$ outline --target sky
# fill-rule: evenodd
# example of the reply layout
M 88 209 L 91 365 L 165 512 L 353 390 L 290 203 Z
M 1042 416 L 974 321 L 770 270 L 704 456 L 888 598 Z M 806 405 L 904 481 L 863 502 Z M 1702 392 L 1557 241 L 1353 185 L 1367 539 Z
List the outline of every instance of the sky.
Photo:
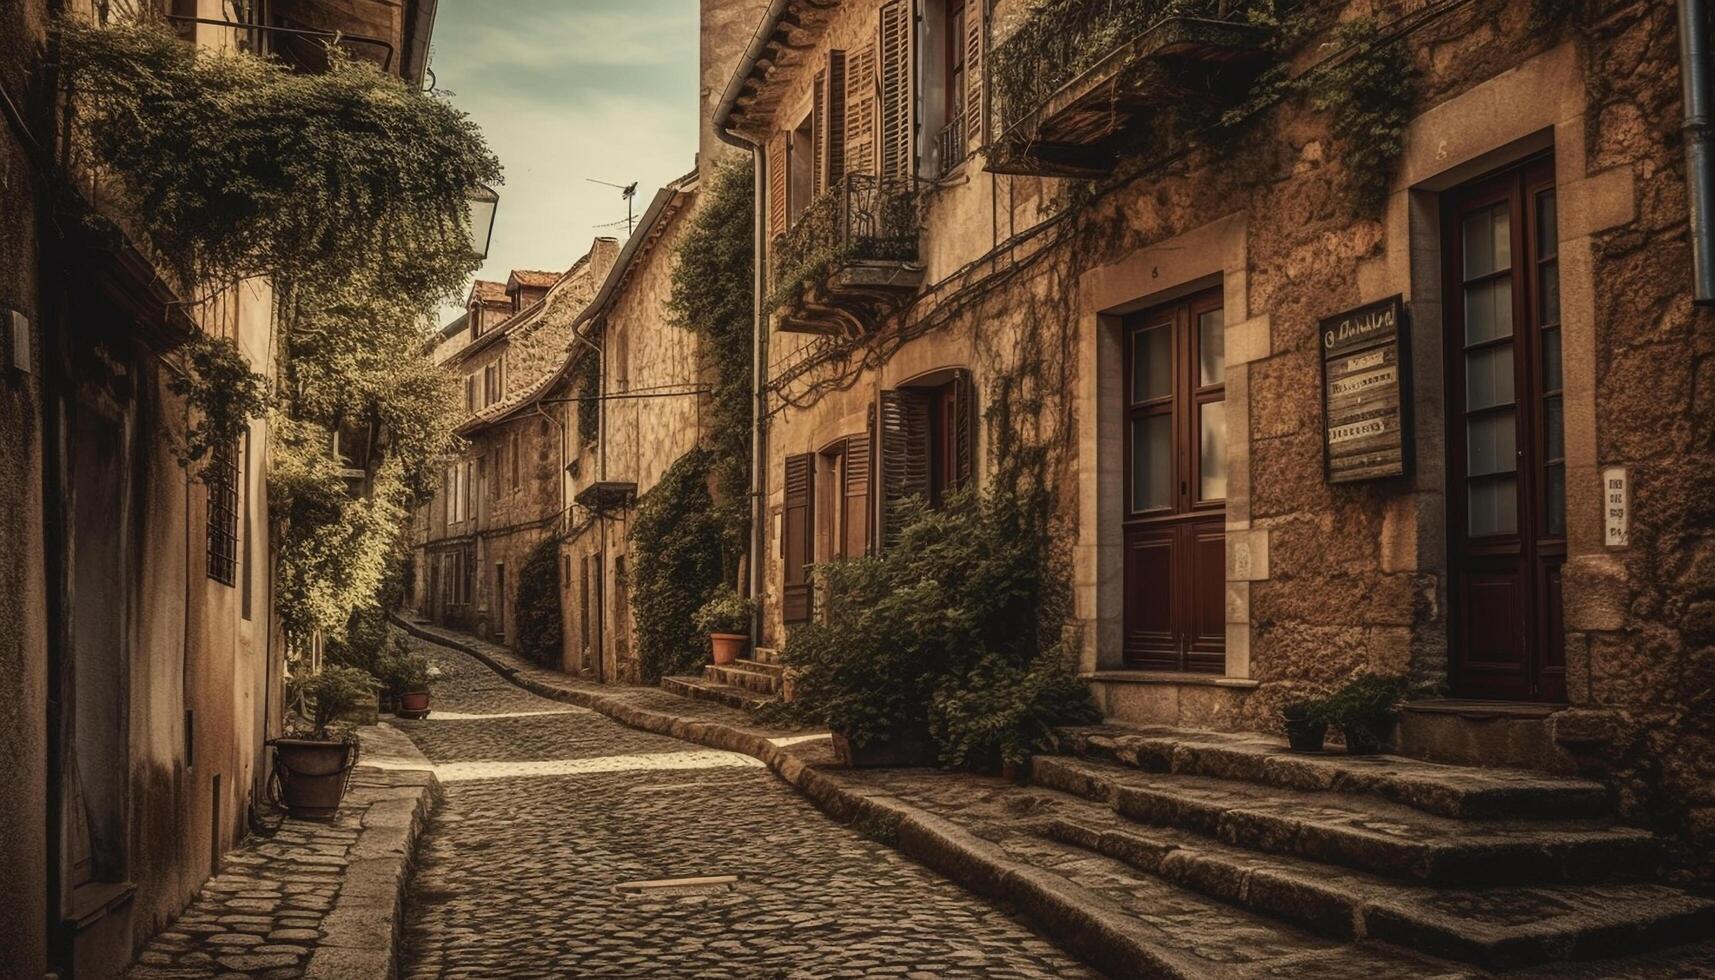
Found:
M 513 268 L 563 271 L 579 258 L 598 234 L 624 239 L 626 207 L 617 189 L 589 182 L 589 178 L 619 184 L 640 182 L 633 210 L 639 217 L 659 187 L 693 168 L 698 132 L 698 0 L 439 0 L 430 61 L 436 88 L 476 121 L 505 168 L 489 256 L 478 276 L 503 282 Z M 456 305 L 442 310 L 442 324 L 460 314 Z

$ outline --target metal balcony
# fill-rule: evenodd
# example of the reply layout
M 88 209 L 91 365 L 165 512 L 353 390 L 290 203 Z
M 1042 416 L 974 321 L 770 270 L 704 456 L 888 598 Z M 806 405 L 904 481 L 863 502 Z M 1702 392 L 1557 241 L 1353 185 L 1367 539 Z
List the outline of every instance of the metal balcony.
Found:
M 773 288 L 767 301 L 776 330 L 853 335 L 864 334 L 921 287 L 924 271 L 919 261 L 919 238 L 922 222 L 924 181 L 914 178 L 883 178 L 867 174 L 846 174 L 838 185 L 808 205 L 783 236 L 776 238 L 770 253 Z

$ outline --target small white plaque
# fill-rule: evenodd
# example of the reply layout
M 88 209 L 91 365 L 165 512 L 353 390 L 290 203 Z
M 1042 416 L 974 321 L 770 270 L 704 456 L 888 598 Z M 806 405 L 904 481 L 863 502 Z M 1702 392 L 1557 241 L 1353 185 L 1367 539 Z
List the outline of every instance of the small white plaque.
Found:
M 1609 547 L 1627 547 L 1629 543 L 1629 490 L 1627 473 L 1625 467 L 1609 467 L 1602 470 L 1602 479 L 1605 537 L 1605 544 Z
M 29 319 L 20 311 L 14 310 L 9 312 L 10 336 L 10 361 L 12 368 L 22 373 L 31 373 L 33 366 L 30 343 L 31 339 Z

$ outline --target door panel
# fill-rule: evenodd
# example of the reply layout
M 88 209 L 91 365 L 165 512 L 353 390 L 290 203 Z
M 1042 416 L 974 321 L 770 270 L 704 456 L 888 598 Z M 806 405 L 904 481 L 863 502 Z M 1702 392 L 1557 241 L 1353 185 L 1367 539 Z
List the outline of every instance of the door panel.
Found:
M 1448 193 L 1444 217 L 1445 275 L 1452 293 L 1446 306 L 1448 526 L 1451 609 L 1450 652 L 1455 692 L 1466 697 L 1530 700 L 1564 699 L 1564 666 L 1559 569 L 1565 554 L 1564 454 L 1562 429 L 1557 244 L 1552 161 L 1543 158 Z
M 1127 528 L 1124 571 L 1126 587 L 1124 655 L 1128 664 L 1161 669 L 1179 669 L 1179 643 L 1175 631 L 1175 546 L 1179 531 L 1173 524 Z
M 1181 528 L 1188 560 L 1187 591 L 1188 611 L 1186 669 L 1222 673 L 1225 665 L 1225 547 L 1224 518 L 1183 524 Z

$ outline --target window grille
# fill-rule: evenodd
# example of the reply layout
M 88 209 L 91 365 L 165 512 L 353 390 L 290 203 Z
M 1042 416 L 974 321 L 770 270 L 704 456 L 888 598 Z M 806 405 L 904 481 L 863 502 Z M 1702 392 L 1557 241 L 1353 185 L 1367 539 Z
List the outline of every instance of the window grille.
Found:
M 206 479 L 208 496 L 207 517 L 207 576 L 228 586 L 236 586 L 237 552 L 237 503 L 238 457 L 234 446 L 228 444 L 217 448 L 210 459 Z

